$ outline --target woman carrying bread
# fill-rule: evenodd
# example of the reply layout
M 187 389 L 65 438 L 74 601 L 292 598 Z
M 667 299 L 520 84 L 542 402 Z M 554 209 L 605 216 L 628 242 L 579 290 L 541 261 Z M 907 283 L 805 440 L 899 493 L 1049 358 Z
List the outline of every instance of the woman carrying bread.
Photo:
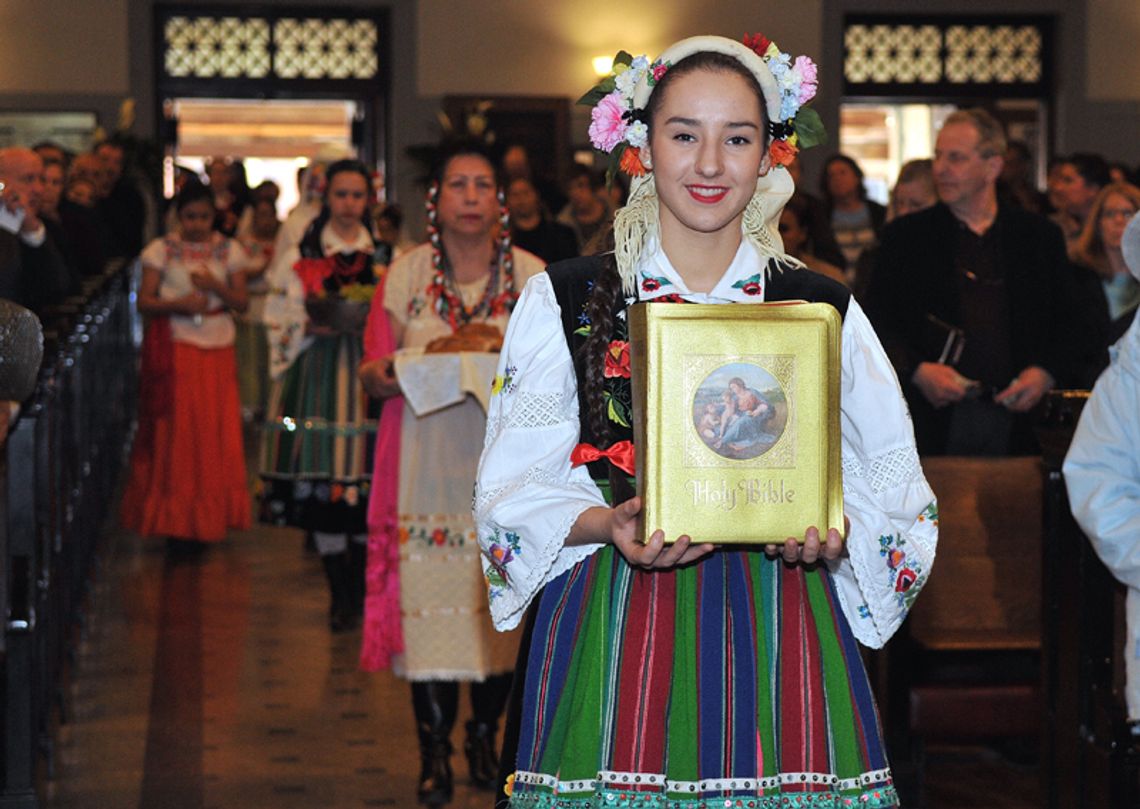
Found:
M 457 714 L 459 681 L 470 681 L 473 719 L 467 726 L 466 751 L 472 783 L 493 789 L 498 769 L 493 735 L 508 694 L 518 644 L 515 634 L 496 634 L 490 619 L 471 510 L 471 492 L 486 423 L 483 407 L 471 396 L 461 402 L 421 417 L 403 407 L 399 438 L 397 516 L 383 525 L 383 508 L 371 507 L 370 533 L 383 536 L 370 546 L 370 572 L 375 556 L 392 561 L 398 541 L 399 628 L 402 632 L 402 652 L 390 660 L 396 673 L 410 680 L 423 764 L 418 791 L 419 801 L 435 806 L 451 798 L 450 733 Z M 497 349 L 499 339 L 487 340 L 491 327 L 501 336 L 523 283 L 544 269 L 539 258 L 511 246 L 496 165 L 480 143 L 466 142 L 448 145 L 435 171 L 428 199 L 429 241 L 393 262 L 384 285 L 383 306 L 373 304 L 367 334 L 375 336 L 387 318 L 392 347 L 458 351 Z M 379 399 L 400 395 L 391 354 L 377 356 L 368 348 L 359 374 L 368 392 Z M 364 666 L 369 667 L 370 617 L 366 617 Z M 393 453 L 377 452 L 378 465 Z M 382 666 L 387 653 L 370 662 Z M 384 343 L 365 337 L 371 347 Z M 393 627 L 379 627 L 391 637 Z

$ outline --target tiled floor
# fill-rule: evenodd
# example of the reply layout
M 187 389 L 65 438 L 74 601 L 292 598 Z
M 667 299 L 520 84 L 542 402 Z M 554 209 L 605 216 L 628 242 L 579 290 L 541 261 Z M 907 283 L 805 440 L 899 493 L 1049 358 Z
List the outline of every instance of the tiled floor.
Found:
M 195 562 L 167 563 L 164 547 L 120 532 L 109 536 L 101 554 L 83 633 L 65 699 L 70 719 L 59 731 L 48 809 L 253 809 L 413 807 L 418 760 L 407 685 L 386 673 L 364 674 L 356 667 L 359 633 L 331 636 L 325 625 L 327 600 L 318 559 L 302 550 L 299 532 L 260 527 L 234 536 Z M 1014 768 L 995 755 L 970 749 L 928 752 L 928 805 L 934 809 L 985 806 L 995 809 L 1028 809 L 1039 805 L 1033 768 Z M 454 755 L 457 786 L 453 807 L 491 809 L 489 797 L 467 786 L 463 755 Z M 462 715 L 452 741 L 461 745 Z

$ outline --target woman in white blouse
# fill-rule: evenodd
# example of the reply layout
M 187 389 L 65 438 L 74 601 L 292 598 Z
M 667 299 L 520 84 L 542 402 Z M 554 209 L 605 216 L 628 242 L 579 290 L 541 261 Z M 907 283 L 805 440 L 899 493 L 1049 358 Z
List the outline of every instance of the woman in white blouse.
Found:
M 783 165 L 812 127 L 802 105 L 814 92 L 815 68 L 804 56 L 794 61 L 759 34 L 740 41 L 699 36 L 673 45 L 657 61 L 627 60 L 596 94 L 591 133 L 594 144 L 636 175 L 629 202 L 615 217 L 614 253 L 557 264 L 528 284 L 510 323 L 494 388 L 474 505 L 493 619 L 504 630 L 527 618 L 532 633 L 518 713 L 518 740 L 504 790 L 514 806 L 735 805 L 898 805 L 875 709 L 855 640 L 879 648 L 899 626 L 931 570 L 937 536 L 937 506 L 918 463 L 909 419 L 897 380 L 867 319 L 847 290 L 785 255 L 775 226 L 793 185 Z M 829 303 L 842 314 L 842 456 L 846 526 L 805 526 L 783 546 L 714 548 L 698 534 L 666 538 L 657 530 L 644 546 L 633 538 L 640 502 L 630 488 L 626 306 L 635 301 L 741 304 L 797 298 Z

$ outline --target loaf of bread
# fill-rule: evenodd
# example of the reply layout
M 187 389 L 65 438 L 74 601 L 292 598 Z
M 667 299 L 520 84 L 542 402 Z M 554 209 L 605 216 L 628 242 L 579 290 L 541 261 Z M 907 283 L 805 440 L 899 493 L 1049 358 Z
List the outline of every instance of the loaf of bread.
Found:
M 425 348 L 425 353 L 488 352 L 499 352 L 502 347 L 502 334 L 496 326 L 484 323 L 470 323 L 460 326 L 454 333 L 430 341 Z

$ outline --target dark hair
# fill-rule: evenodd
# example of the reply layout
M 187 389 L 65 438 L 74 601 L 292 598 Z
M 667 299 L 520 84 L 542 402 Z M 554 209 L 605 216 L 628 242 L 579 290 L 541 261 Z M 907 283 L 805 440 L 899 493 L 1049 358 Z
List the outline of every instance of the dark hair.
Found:
M 624 304 L 621 283 L 613 253 L 613 232 L 611 228 L 605 235 L 606 241 L 601 267 L 588 301 L 586 312 L 590 325 L 590 332 L 580 349 L 584 373 L 585 400 L 588 404 L 587 423 L 599 448 L 608 445 L 613 440 L 608 418 L 604 373 L 606 352 L 613 333 L 614 319 L 617 307 Z M 653 117 L 659 107 L 670 84 L 683 76 L 701 69 L 735 74 L 745 78 L 756 94 L 761 109 L 763 145 L 766 151 L 769 140 L 767 108 L 763 90 L 753 75 L 734 58 L 717 53 L 698 52 L 671 66 L 655 87 L 647 103 L 644 119 L 651 130 Z M 632 497 L 634 493 L 626 478 L 611 464 L 608 472 L 615 505 Z
M 1024 161 L 1029 162 L 1032 160 L 1032 154 L 1028 145 L 1025 141 L 1016 139 L 1007 140 L 1007 152 L 1013 152 Z
M 447 168 L 454 159 L 464 156 L 473 156 L 484 160 L 491 168 L 496 187 L 502 188 L 504 183 L 500 165 L 491 147 L 481 140 L 474 138 L 456 138 L 447 140 L 441 143 L 430 173 L 430 178 L 433 182 L 440 183 Z
M 833 163 L 843 163 L 853 170 L 858 180 L 857 190 L 858 198 L 865 201 L 867 197 L 867 192 L 864 182 L 864 173 L 856 161 L 852 158 L 841 153 L 836 153 L 825 161 L 820 177 L 820 189 L 826 200 L 830 205 L 834 201 L 828 186 L 828 170 Z
M 184 208 L 191 204 L 204 201 L 214 210 L 214 197 L 211 189 L 199 181 L 190 180 L 186 184 L 176 197 L 175 203 L 176 211 L 180 214 Z
M 586 179 L 591 189 L 597 191 L 604 187 L 605 182 L 603 174 L 587 165 L 578 162 L 574 162 L 571 167 L 567 179 L 567 185 L 580 178 Z
M 356 159 L 343 159 L 331 163 L 326 170 L 326 181 L 321 212 L 308 227 L 300 243 L 301 255 L 309 259 L 323 257 L 323 249 L 320 242 L 321 233 L 331 218 L 331 210 L 328 204 L 328 195 L 332 187 L 333 178 L 340 173 L 353 173 L 362 177 L 366 185 L 366 199 L 370 201 L 373 195 L 373 188 L 371 172 L 364 163 Z M 366 229 L 371 232 L 368 206 L 360 221 Z
M 1087 185 L 1103 188 L 1111 182 L 1111 178 L 1108 165 L 1104 158 L 1099 155 L 1090 153 L 1074 153 L 1065 158 L 1060 162 L 1071 165 L 1082 178 Z
M 724 54 L 706 51 L 693 54 L 669 67 L 664 75 L 656 84 L 648 100 L 643 115 L 647 126 L 652 130 L 655 117 L 662 103 L 669 86 L 679 78 L 699 70 L 736 73 L 746 81 L 758 99 L 762 120 L 762 143 L 766 152 L 769 142 L 767 105 L 763 90 L 754 75 L 735 58 Z
M 403 218 L 403 214 L 401 208 L 394 203 L 387 203 L 378 209 L 376 216 L 377 219 L 383 218 L 389 220 L 394 228 L 398 230 L 402 226 Z

